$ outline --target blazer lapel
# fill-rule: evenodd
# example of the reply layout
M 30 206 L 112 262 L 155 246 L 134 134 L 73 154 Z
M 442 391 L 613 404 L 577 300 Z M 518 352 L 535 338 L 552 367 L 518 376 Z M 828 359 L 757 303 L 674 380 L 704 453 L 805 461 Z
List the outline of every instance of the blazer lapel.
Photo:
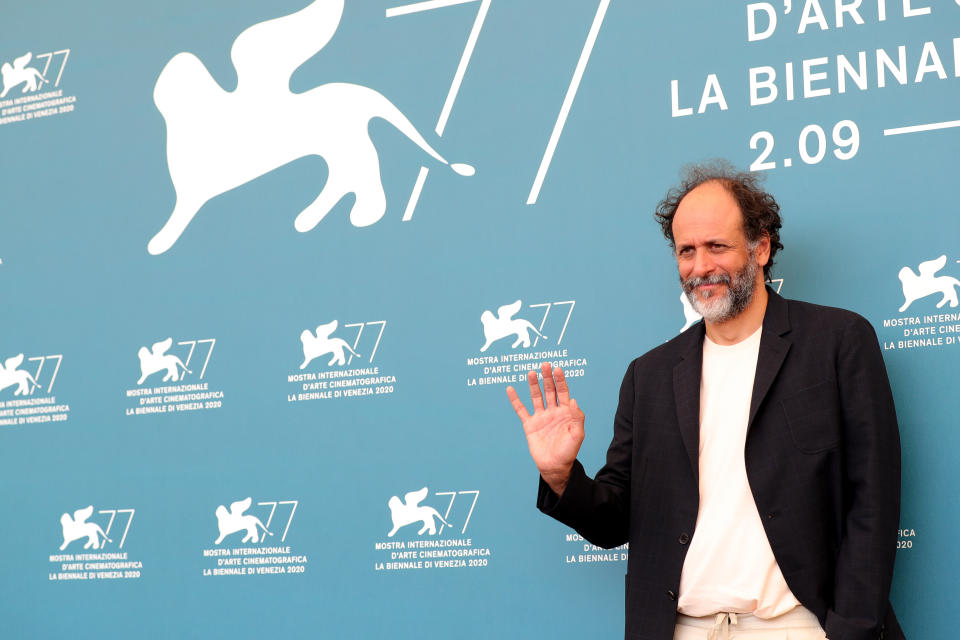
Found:
M 790 330 L 786 301 L 768 287 L 768 302 L 764 318 L 748 422 L 748 431 L 752 427 L 754 419 L 775 378 L 779 372 L 792 343 L 781 336 Z
M 706 331 L 702 321 L 689 330 L 690 335 L 687 347 L 682 352 L 680 361 L 673 369 L 674 396 L 679 427 L 684 445 L 688 454 L 695 479 L 699 482 L 699 450 L 700 384 L 702 366 L 703 340 Z

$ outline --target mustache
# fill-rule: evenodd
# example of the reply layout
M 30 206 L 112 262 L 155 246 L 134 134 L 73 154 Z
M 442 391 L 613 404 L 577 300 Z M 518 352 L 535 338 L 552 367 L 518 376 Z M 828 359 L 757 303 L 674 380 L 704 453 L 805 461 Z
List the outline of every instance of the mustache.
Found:
M 729 286 L 731 283 L 731 277 L 727 274 L 721 273 L 705 277 L 698 277 L 692 276 L 682 281 L 682 288 L 686 293 L 690 293 L 697 287 L 702 285 L 717 284 L 725 284 Z

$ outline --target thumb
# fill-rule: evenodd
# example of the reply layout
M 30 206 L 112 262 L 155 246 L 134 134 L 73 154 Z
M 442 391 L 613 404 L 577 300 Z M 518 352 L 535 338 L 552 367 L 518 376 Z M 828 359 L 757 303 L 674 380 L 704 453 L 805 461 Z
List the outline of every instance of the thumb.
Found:
M 570 403 L 572 408 L 578 415 L 581 420 L 585 419 L 585 414 L 580 409 L 578 404 L 575 399 L 571 398 Z

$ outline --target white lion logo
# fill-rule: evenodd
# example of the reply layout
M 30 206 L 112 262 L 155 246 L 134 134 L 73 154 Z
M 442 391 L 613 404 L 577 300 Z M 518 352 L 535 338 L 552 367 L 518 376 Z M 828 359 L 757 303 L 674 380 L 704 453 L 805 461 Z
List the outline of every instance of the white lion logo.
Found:
M 68 513 L 63 513 L 60 520 L 62 526 L 63 542 L 59 548 L 63 550 L 72 542 L 86 536 L 87 541 L 84 545 L 83 549 L 99 549 L 104 541 L 113 542 L 95 522 L 86 522 L 86 519 L 92 515 L 94 508 L 91 504 L 89 507 L 76 510 L 72 518 Z
M 25 93 L 39 89 L 47 81 L 37 69 L 25 66 L 32 60 L 32 52 L 28 52 L 22 56 L 15 58 L 12 65 L 5 62 L 0 68 L 0 75 L 3 81 L 3 90 L 0 94 L 0 98 L 5 97 L 10 89 L 22 83 L 26 84 L 20 93 Z
M 258 526 L 267 535 L 273 535 L 256 516 L 243 514 L 252 505 L 252 497 L 242 500 L 231 503 L 229 512 L 223 505 L 219 505 L 215 512 L 218 523 L 219 535 L 214 543 L 219 545 L 227 535 L 240 531 L 245 530 L 246 534 L 242 539 L 243 543 L 251 542 L 256 543 L 260 541 Z
M 485 352 L 494 342 L 512 335 L 517 338 L 510 347 L 515 348 L 520 345 L 527 349 L 531 344 L 529 331 L 533 331 L 539 337 L 546 339 L 548 338 L 542 334 L 527 320 L 520 318 L 514 319 L 513 315 L 517 313 L 522 305 L 522 301 L 518 300 L 513 303 L 499 307 L 495 317 L 490 310 L 485 310 L 481 315 L 481 321 L 485 338 L 485 342 L 480 351 Z
M 185 51 L 174 56 L 163 69 L 155 85 L 154 100 L 167 125 L 167 163 L 176 194 L 176 205 L 164 227 L 149 241 L 148 250 L 152 255 L 165 252 L 175 243 L 201 207 L 212 198 L 308 154 L 323 156 L 328 166 L 327 181 L 317 198 L 295 218 L 295 228 L 302 233 L 313 229 L 342 198 L 352 192 L 356 198 L 349 217 L 353 226 L 367 226 L 379 221 L 386 211 L 386 200 L 380 177 L 379 157 L 367 131 L 371 119 L 384 118 L 437 161 L 450 164 L 431 147 L 401 111 L 379 92 L 364 86 L 346 83 L 329 83 L 295 95 L 289 88 L 291 73 L 328 43 L 339 26 L 345 0 L 317 0 L 296 13 L 250 26 L 235 39 L 230 55 L 239 79 L 235 91 L 223 91 L 197 57 Z M 449 166 L 460 175 L 474 175 L 473 166 L 453 164 Z
M 960 281 L 950 276 L 935 276 L 934 274 L 945 266 L 947 259 L 947 255 L 941 255 L 939 258 L 923 262 L 918 265 L 919 275 L 913 272 L 911 268 L 904 266 L 899 272 L 898 276 L 902 285 L 902 289 L 905 301 L 898 311 L 903 312 L 915 301 L 924 297 L 940 293 L 943 297 L 935 306 L 939 309 L 949 302 L 951 307 L 958 307 L 958 299 L 957 288 L 960 288 Z
M 335 364 L 343 366 L 346 362 L 345 352 L 349 352 L 354 357 L 362 357 L 353 350 L 346 341 L 338 337 L 330 338 L 331 334 L 338 328 L 338 321 L 334 320 L 326 324 L 319 325 L 316 329 L 316 335 L 305 329 L 300 336 L 305 361 L 299 366 L 302 371 L 313 359 L 326 354 L 332 354 L 332 359 L 327 363 L 330 367 Z
M 14 391 L 14 395 L 29 395 L 33 393 L 39 384 L 30 373 L 26 371 L 17 369 L 24 360 L 24 354 L 22 353 L 9 358 L 0 366 L 0 391 L 12 385 L 18 385 Z
M 138 351 L 138 357 L 140 362 L 141 376 L 136 384 L 141 385 L 147 377 L 162 370 L 167 370 L 163 378 L 163 382 L 176 381 L 182 379 L 181 368 L 183 373 L 192 373 L 177 356 L 165 353 L 172 345 L 172 337 L 153 344 L 151 350 L 141 347 Z
M 423 525 L 417 533 L 422 536 L 425 532 L 434 536 L 437 532 L 435 519 L 439 521 L 446 526 L 451 526 L 435 509 L 429 506 L 419 506 L 419 503 L 428 495 L 428 488 L 424 487 L 420 490 L 405 494 L 403 503 L 397 496 L 392 496 L 388 502 L 393 526 L 387 537 L 392 537 L 400 528 L 420 521 Z
M 687 294 L 681 289 L 680 301 L 682 303 L 685 322 L 680 332 L 684 331 L 703 318 L 693 307 Z

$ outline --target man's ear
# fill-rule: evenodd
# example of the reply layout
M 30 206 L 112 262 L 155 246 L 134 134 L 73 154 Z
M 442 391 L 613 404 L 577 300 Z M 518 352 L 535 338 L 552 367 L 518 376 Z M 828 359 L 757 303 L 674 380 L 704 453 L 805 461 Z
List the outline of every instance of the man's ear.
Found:
M 762 267 L 766 266 L 770 259 L 770 255 L 771 243 L 769 234 L 767 232 L 763 232 L 754 251 L 758 265 Z

